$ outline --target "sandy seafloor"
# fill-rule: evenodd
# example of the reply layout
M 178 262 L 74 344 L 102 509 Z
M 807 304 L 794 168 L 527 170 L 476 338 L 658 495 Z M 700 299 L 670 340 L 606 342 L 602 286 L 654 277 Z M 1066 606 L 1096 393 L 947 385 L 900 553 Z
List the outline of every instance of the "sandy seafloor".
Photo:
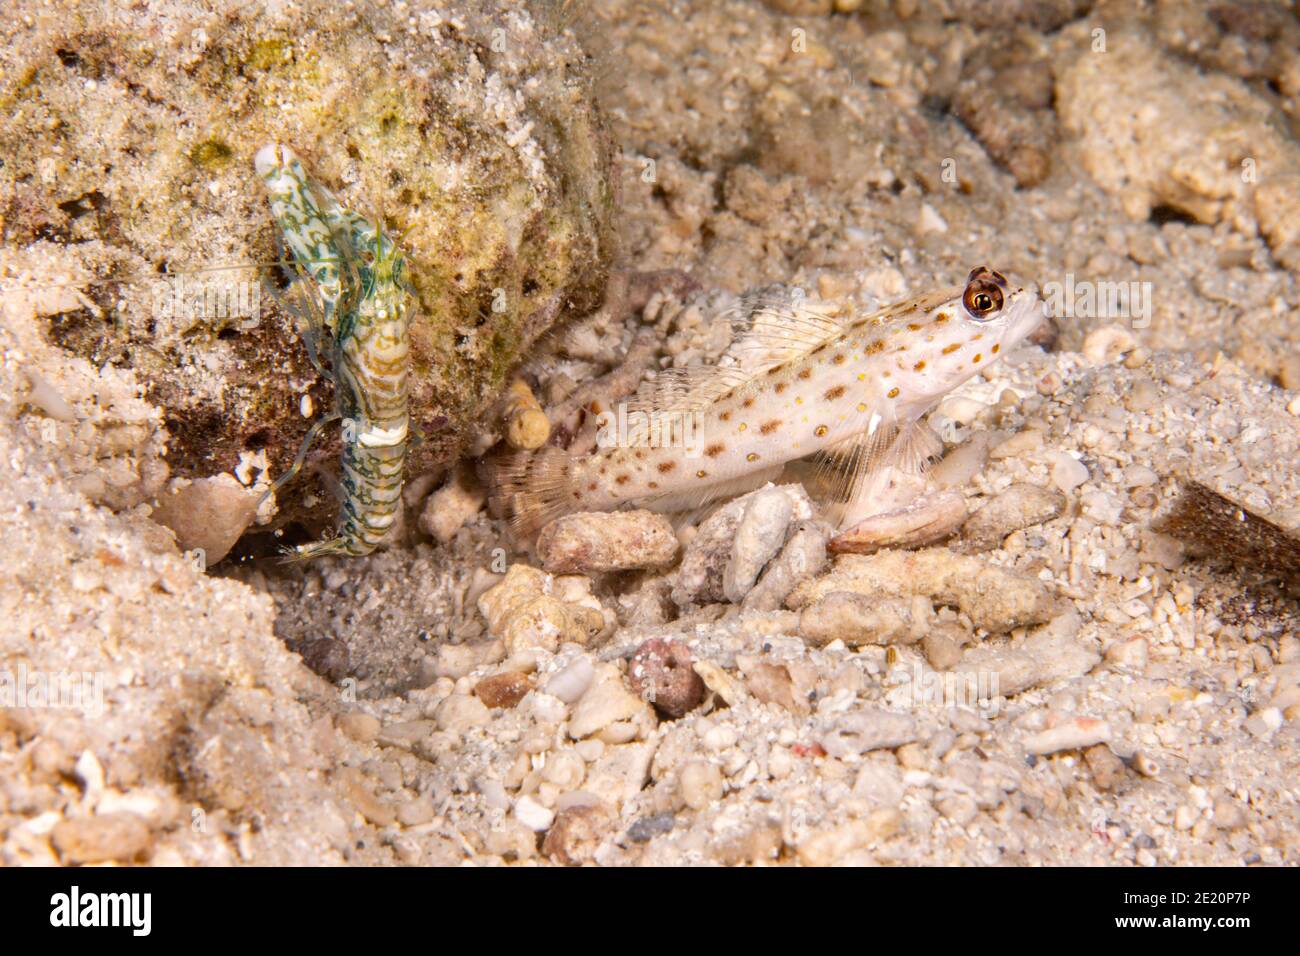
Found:
M 616 0 L 570 11 L 568 30 L 594 54 L 598 103 L 616 149 L 618 270 L 688 272 L 693 284 L 667 282 L 640 307 L 568 317 L 525 371 L 553 414 L 573 390 L 621 366 L 638 332 L 654 329 L 652 368 L 715 361 L 728 343 L 724 312 L 745 289 L 780 281 L 842 308 L 869 309 L 957 282 L 984 263 L 1028 284 L 1122 282 L 1147 290 L 1126 314 L 1106 315 L 1082 302 L 1053 318 L 1055 335 L 1014 351 L 947 400 L 931 420 L 951 452 L 939 470 L 973 511 L 998 498 L 1008 514 L 920 553 L 838 558 L 769 608 L 685 588 L 678 568 L 548 576 L 486 512 L 471 469 L 460 470 L 461 489 L 437 491 L 447 469 L 411 479 L 402 538 L 374 556 L 286 567 L 261 559 L 197 570 L 148 503 L 166 479 L 162 413 L 137 395 L 131 369 L 66 360 L 47 334 L 54 305 L 30 292 L 7 291 L 0 386 L 4 548 L 0 548 L 0 669 L 98 675 L 103 708 L 0 705 L 0 860 L 7 864 L 133 861 L 160 864 L 656 864 L 1288 865 L 1300 861 L 1300 617 L 1292 543 L 1262 557 L 1224 533 L 1210 555 L 1152 527 L 1194 480 L 1294 540 L 1300 525 L 1300 23 L 1288 3 L 1131 3 L 728 0 Z M 703 682 L 684 716 L 668 716 L 637 695 L 629 659 L 644 640 L 680 641 Z M 909 693 L 909 683 L 944 674 L 998 675 L 1002 693 L 982 705 Z M 908 619 L 892 631 L 863 617 L 826 624 L 815 603 L 831 592 L 862 594 Z M 6 279 L 58 262 L 57 240 L 5 245 Z M 524 596 L 489 622 L 479 600 L 506 572 Z M 1042 489 L 1042 512 L 1020 521 L 1026 484 Z M 729 537 L 709 558 L 716 572 L 731 558 Z M 478 451 L 500 432 L 486 421 Z

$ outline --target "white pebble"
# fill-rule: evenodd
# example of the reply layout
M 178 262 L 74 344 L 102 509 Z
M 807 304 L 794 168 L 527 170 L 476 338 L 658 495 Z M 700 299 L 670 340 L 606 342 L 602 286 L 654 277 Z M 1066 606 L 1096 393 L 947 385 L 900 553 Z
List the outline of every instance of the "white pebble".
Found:
M 574 749 L 582 759 L 589 763 L 596 761 L 604 754 L 605 748 L 604 742 L 598 739 L 593 738 L 577 742 L 574 746 Z
M 1112 325 L 1097 329 L 1089 333 L 1083 342 L 1083 353 L 1090 361 L 1100 364 L 1109 364 L 1117 361 L 1137 346 L 1137 341 L 1131 333 L 1122 327 Z
M 517 799 L 514 810 L 514 815 L 523 825 L 536 832 L 542 832 L 549 828 L 554 819 L 554 813 L 528 795 Z
M 793 516 L 794 508 L 791 498 L 781 489 L 772 488 L 758 492 L 750 500 L 734 537 L 732 556 L 724 571 L 723 589 L 728 600 L 738 604 L 754 585 L 759 573 L 777 552 L 784 541 L 786 530 Z
M 680 772 L 679 784 L 681 797 L 688 807 L 695 811 L 703 810 L 712 802 L 721 798 L 723 791 L 723 782 L 721 773 L 718 767 L 704 761 L 689 762 Z
M 87 802 L 93 805 L 103 792 L 105 783 L 105 776 L 103 768 L 100 762 L 92 751 L 86 749 L 78 758 L 74 767 L 75 774 L 81 780 Z
M 1094 490 L 1083 495 L 1081 503 L 1081 512 L 1102 525 L 1113 526 L 1119 523 L 1123 510 L 1123 503 L 1115 496 L 1100 490 Z
M 1054 462 L 1051 471 L 1051 477 L 1054 484 L 1062 491 L 1068 493 L 1089 479 L 1089 473 L 1087 467 L 1081 462 L 1065 452 L 1058 452 L 1053 455 Z
M 1272 707 L 1258 711 L 1245 721 L 1245 728 L 1256 737 L 1265 738 L 1272 736 L 1283 724 L 1284 718 L 1280 708 Z
M 737 740 L 736 730 L 727 725 L 718 725 L 709 730 L 703 737 L 702 741 L 707 748 L 716 752 L 726 749 L 734 745 Z
M 1141 465 L 1130 465 L 1125 468 L 1123 472 L 1124 486 L 1128 488 L 1145 487 L 1157 484 L 1159 480 L 1157 473 L 1148 467 Z
M 1027 753 L 1044 755 L 1066 750 L 1080 749 L 1109 741 L 1111 736 L 1111 729 L 1108 722 L 1092 718 L 1076 717 L 1025 738 L 1024 746 Z
M 550 679 L 545 686 L 545 692 L 571 705 L 582 697 L 591 685 L 594 675 L 594 667 L 589 657 L 584 655 L 577 658 Z
M 941 233 L 948 231 L 948 223 L 927 203 L 922 203 L 919 224 L 919 232 L 923 234 L 932 232 Z
M 481 779 L 476 782 L 476 788 L 483 797 L 485 803 L 489 808 L 504 810 L 509 807 L 509 800 L 503 784 L 497 779 Z
M 521 706 L 521 712 L 527 714 L 540 723 L 557 723 L 563 720 L 567 714 L 567 708 L 565 702 L 551 694 L 540 691 L 536 691 L 527 695 Z
M 569 750 L 550 754 L 543 769 L 543 777 L 562 791 L 574 789 L 580 785 L 585 777 L 586 769 L 584 759 L 575 751 Z

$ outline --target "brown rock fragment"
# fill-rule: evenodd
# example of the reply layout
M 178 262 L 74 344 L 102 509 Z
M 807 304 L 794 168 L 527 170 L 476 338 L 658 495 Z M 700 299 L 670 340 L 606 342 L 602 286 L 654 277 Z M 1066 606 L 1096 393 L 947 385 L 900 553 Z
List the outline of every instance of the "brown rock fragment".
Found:
M 634 691 L 644 699 L 652 703 L 658 713 L 668 719 L 680 718 L 703 702 L 706 691 L 705 683 L 693 668 L 694 660 L 689 648 L 680 641 L 654 638 L 643 643 L 634 654 L 629 665 L 628 675 Z
M 937 670 L 946 670 L 958 664 L 962 657 L 962 649 L 966 635 L 961 628 L 953 624 L 939 624 L 928 630 L 922 640 L 922 649 L 928 662 Z
M 976 551 L 990 550 L 999 546 L 1006 537 L 1015 531 L 1043 523 L 1061 514 L 1066 506 L 1066 498 L 1060 491 L 1028 483 L 1016 483 L 983 504 L 968 519 L 962 529 L 962 540 L 968 549 Z
M 647 511 L 571 514 L 550 523 L 542 530 L 537 543 L 537 553 L 547 571 L 558 574 L 603 572 L 666 567 L 677 557 L 679 543 L 670 523 L 664 516 Z
M 953 491 L 945 491 L 923 497 L 907 507 L 868 518 L 830 540 L 828 549 L 835 554 L 869 554 L 885 548 L 907 549 L 920 547 L 940 541 L 954 534 L 966 519 L 967 511 L 963 496 Z
M 224 558 L 253 520 L 260 494 L 244 487 L 230 475 L 222 474 L 211 478 L 200 479 L 174 491 L 161 494 L 152 514 L 154 520 L 173 530 L 181 549 L 185 551 L 202 550 L 205 564 L 211 566 Z
M 912 631 L 914 622 L 910 601 L 847 591 L 832 591 L 801 612 L 799 632 L 805 641 L 815 646 L 823 646 L 837 639 L 850 647 L 914 642 Z
M 526 382 L 517 378 L 509 385 L 503 404 L 503 416 L 507 441 L 514 449 L 533 450 L 541 447 L 550 436 L 551 423 Z
M 525 674 L 515 671 L 503 671 L 480 680 L 474 687 L 474 693 L 488 708 L 513 708 L 531 689 L 531 683 Z
M 1054 592 L 1035 576 L 997 566 L 975 556 L 958 554 L 946 548 L 932 548 L 920 551 L 884 551 L 870 556 L 842 555 L 830 573 L 800 584 L 787 599 L 788 607 L 800 609 L 836 591 L 852 591 L 872 598 L 924 595 L 936 603 L 953 605 L 966 612 L 976 626 L 997 634 L 1050 620 L 1056 607 Z
M 543 853 L 562 865 L 577 866 L 593 862 L 596 851 L 604 837 L 611 829 L 613 821 L 609 811 L 599 804 L 583 806 L 574 806 L 560 811 L 548 831 L 542 845 Z
M 1113 790 L 1123 777 L 1125 772 L 1123 761 L 1105 744 L 1100 744 L 1087 748 L 1084 752 L 1084 757 L 1098 789 L 1107 791 Z
M 134 814 L 122 812 L 86 818 L 66 819 L 55 825 L 51 833 L 51 840 L 61 859 L 67 864 L 82 864 L 114 861 L 129 862 L 146 857 L 153 844 L 151 831 L 144 821 Z
M 791 675 L 787 667 L 781 664 L 761 663 L 754 667 L 747 676 L 746 685 L 750 693 L 760 702 L 773 704 L 793 713 L 807 713 L 810 709 L 808 701 L 796 693 Z

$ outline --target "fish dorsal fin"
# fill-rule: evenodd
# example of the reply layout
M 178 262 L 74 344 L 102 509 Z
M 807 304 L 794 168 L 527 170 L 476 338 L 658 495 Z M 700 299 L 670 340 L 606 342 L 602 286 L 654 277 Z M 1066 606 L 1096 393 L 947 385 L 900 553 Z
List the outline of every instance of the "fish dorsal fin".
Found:
M 773 285 L 744 294 L 732 318 L 732 343 L 719 364 L 734 363 L 756 374 L 772 366 L 798 360 L 834 339 L 862 326 L 882 324 L 913 311 L 929 311 L 961 295 L 960 287 L 933 292 L 888 305 L 868 314 L 842 313 L 843 305 L 834 301 L 811 300 L 797 287 Z
M 642 383 L 628 405 L 628 411 L 663 412 L 700 410 L 707 408 L 728 391 L 742 386 L 752 377 L 752 373 L 735 366 L 702 365 L 660 370 L 653 378 Z
M 797 359 L 844 332 L 844 321 L 831 315 L 831 306 L 806 306 L 800 290 L 775 284 L 746 294 L 726 316 L 731 324 L 731 343 L 717 364 L 665 369 L 643 384 L 628 405 L 628 411 L 667 413 L 707 409 L 727 392 L 739 392 L 771 367 Z
M 835 304 L 819 302 L 810 305 L 802 289 L 774 284 L 746 293 L 731 316 L 732 341 L 723 358 L 724 363 L 732 363 L 754 374 L 776 365 L 795 360 L 844 333 L 847 323 L 845 318 L 835 315 Z
M 706 410 L 727 393 L 744 394 L 771 367 L 798 361 L 851 330 L 866 323 L 882 323 L 915 309 L 930 309 L 960 294 L 960 289 L 940 291 L 892 305 L 865 316 L 840 316 L 834 302 L 811 301 L 797 288 L 773 284 L 744 294 L 729 315 L 733 339 L 717 364 L 662 370 L 655 378 L 643 384 L 628 405 L 628 411 L 661 414 Z

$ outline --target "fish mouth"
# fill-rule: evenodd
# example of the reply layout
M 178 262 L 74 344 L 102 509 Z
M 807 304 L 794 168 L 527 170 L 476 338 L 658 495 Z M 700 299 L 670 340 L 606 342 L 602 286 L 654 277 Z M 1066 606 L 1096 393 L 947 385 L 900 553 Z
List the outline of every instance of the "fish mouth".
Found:
M 1012 345 L 1030 335 L 1045 319 L 1044 309 L 1037 295 L 1031 290 L 1023 288 L 1016 288 L 1008 294 L 1008 314 L 1010 320 L 1007 325 L 1004 346 Z

